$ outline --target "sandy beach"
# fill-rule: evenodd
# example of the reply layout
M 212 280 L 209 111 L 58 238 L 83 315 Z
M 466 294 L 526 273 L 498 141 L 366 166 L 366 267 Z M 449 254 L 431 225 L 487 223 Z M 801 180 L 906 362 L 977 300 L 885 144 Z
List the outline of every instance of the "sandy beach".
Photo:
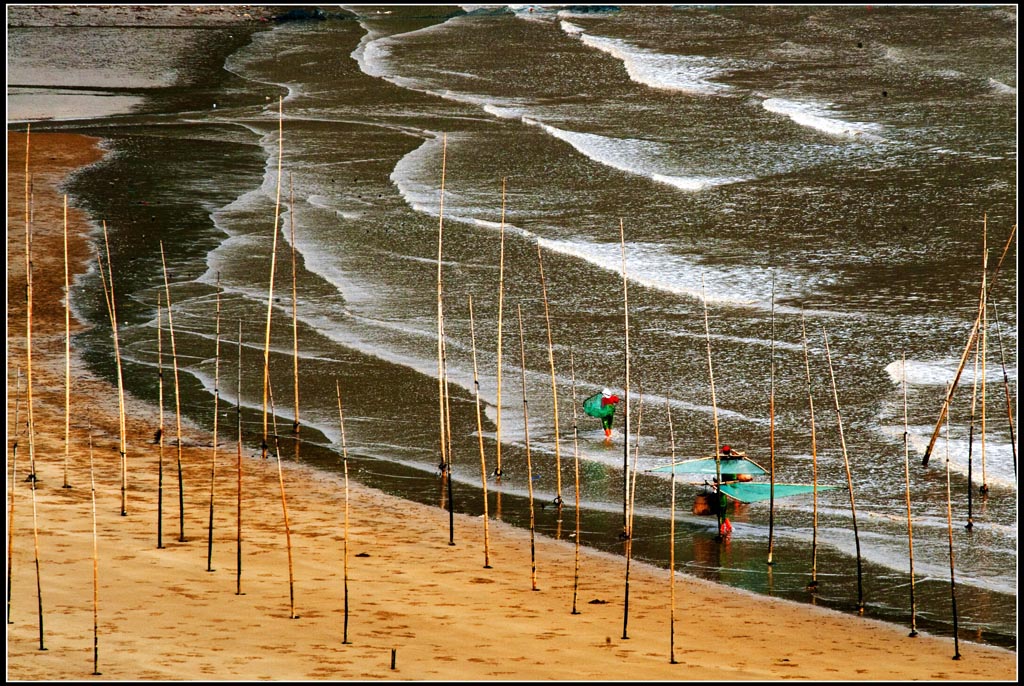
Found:
M 10 557 L 7 680 L 602 680 L 859 680 L 1016 681 L 1016 652 L 960 641 L 960 660 L 954 660 L 954 640 L 922 634 L 911 639 L 904 628 L 808 605 L 762 597 L 679 575 L 675 585 L 674 650 L 671 641 L 669 572 L 636 562 L 630 566 L 628 628 L 624 639 L 624 559 L 580 549 L 577 614 L 573 614 L 575 545 L 537 537 L 535 590 L 532 586 L 530 534 L 497 521 L 489 521 L 489 569 L 484 566 L 484 520 L 456 514 L 457 545 L 449 545 L 447 511 L 405 501 L 350 482 L 346 555 L 344 482 L 301 465 L 251 457 L 259 446 L 242 446 L 242 513 L 237 508 L 238 459 L 233 427 L 223 427 L 214 457 L 213 436 L 185 426 L 181 454 L 184 488 L 184 526 L 180 529 L 172 387 L 166 388 L 162 550 L 157 547 L 159 408 L 127 396 L 127 514 L 122 516 L 117 389 L 90 374 L 72 352 L 70 434 L 65 481 L 63 199 L 57 188 L 68 172 L 100 158 L 99 140 L 67 134 L 31 134 L 33 307 L 31 359 L 34 445 L 26 437 L 25 134 L 8 132 L 8 439 L 7 480 Z M 68 208 L 71 278 L 95 260 L 85 215 Z M 94 675 L 93 530 L 89 454 L 95 463 L 98 555 L 98 672 Z M 207 569 L 211 468 L 214 459 L 212 571 Z M 35 493 L 25 478 L 34 455 L 38 480 Z M 237 565 L 239 515 L 241 519 L 241 570 Z

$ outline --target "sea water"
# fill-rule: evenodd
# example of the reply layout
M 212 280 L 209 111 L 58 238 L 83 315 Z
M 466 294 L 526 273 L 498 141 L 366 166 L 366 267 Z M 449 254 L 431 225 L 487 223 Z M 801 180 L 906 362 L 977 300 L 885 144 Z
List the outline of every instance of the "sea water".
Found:
M 164 293 L 160 246 L 165 247 L 186 419 L 209 427 L 217 391 L 226 420 L 241 405 L 247 456 L 277 427 L 284 457 L 339 470 L 342 449 L 335 388 L 344 396 L 347 450 L 357 479 L 408 498 L 448 506 L 441 480 L 438 303 L 443 307 L 454 507 L 482 513 L 475 401 L 481 403 L 490 515 L 526 527 L 526 414 L 540 532 L 565 539 L 574 534 L 575 462 L 579 459 L 583 544 L 622 551 L 624 467 L 637 474 L 634 555 L 667 566 L 671 483 L 650 468 L 712 453 L 716 439 L 744 451 L 783 482 L 817 483 L 839 488 L 737 508 L 729 541 L 715 541 L 717 521 L 689 511 L 701 484 L 676 484 L 678 569 L 754 591 L 812 602 L 909 625 L 911 582 L 904 469 L 908 469 L 918 627 L 951 633 L 949 520 L 951 516 L 959 626 L 964 638 L 1016 646 L 1017 488 L 1005 389 L 1016 420 L 1017 359 L 1016 238 L 995 274 L 1016 217 L 1016 11 L 1014 7 L 739 6 L 562 7 L 548 6 L 339 7 L 325 19 L 282 23 L 269 29 L 10 29 L 9 59 L 27 103 L 64 100 L 68 67 L 116 105 L 76 116 L 63 110 L 32 129 L 79 131 L 104 138 L 109 157 L 75 176 L 66 188 L 97 225 L 108 222 L 127 384 L 135 396 L 156 400 L 157 300 Z M 94 270 L 75 282 L 73 301 L 77 314 L 96 325 L 75 343 L 94 369 L 113 378 L 109 323 Z M 978 312 L 985 248 L 991 285 L 983 362 L 970 354 L 927 468 L 921 464 Z M 629 436 L 621 402 L 610 444 L 581 401 L 607 385 L 626 398 L 625 303 L 629 302 Z M 125 49 L 106 62 L 54 66 L 61 45 L 99 46 L 112 39 L 143 41 L 149 50 Z M 221 360 L 215 359 L 217 291 L 222 299 Z M 270 405 L 262 388 L 264 348 L 270 349 Z M 294 437 L 296 346 L 300 433 Z M 502 475 L 494 477 L 500 424 Z M 815 561 L 819 592 L 806 591 Z

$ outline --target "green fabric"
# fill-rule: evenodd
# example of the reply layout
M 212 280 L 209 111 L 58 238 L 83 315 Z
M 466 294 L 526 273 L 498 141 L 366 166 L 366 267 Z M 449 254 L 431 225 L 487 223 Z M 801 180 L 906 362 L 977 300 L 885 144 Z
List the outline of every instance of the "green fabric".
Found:
M 655 468 L 649 471 L 660 472 L 674 472 L 678 474 L 688 474 L 717 475 L 717 471 L 714 457 L 706 457 L 687 460 Z M 721 459 L 721 471 L 723 478 L 727 475 L 747 474 L 752 475 L 764 475 L 768 472 L 752 461 L 746 458 L 738 459 Z
M 765 483 L 741 482 L 739 483 L 725 483 L 720 486 L 721 492 L 740 502 L 749 503 L 771 500 L 771 483 Z M 778 498 L 813 493 L 814 485 L 802 484 L 785 484 L 775 483 L 774 488 L 774 497 Z M 834 489 L 839 487 L 832 485 L 818 485 L 817 490 L 822 491 Z
M 614 415 L 616 405 L 612 403 L 602 406 L 602 394 L 598 393 L 584 400 L 583 406 L 585 413 L 591 417 L 600 418 L 610 417 Z

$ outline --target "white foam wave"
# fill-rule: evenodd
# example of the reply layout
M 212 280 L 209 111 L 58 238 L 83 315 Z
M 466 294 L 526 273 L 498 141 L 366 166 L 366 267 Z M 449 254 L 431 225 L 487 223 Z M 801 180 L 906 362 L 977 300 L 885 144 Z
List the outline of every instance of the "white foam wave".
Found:
M 778 98 L 768 98 L 762 102 L 762 107 L 767 111 L 788 117 L 796 124 L 817 130 L 833 136 L 878 142 L 884 140 L 878 134 L 882 128 L 879 124 L 868 122 L 848 122 L 835 117 L 829 105 L 812 102 L 800 102 Z
M 1016 87 L 1010 86 L 993 78 L 989 78 L 988 81 L 989 86 L 997 93 L 1011 95 L 1016 95 L 1017 91 Z
M 959 360 L 950 359 L 931 362 L 915 360 L 906 360 L 905 372 L 908 385 L 944 387 L 952 381 L 959 365 Z M 898 384 L 902 383 L 904 372 L 903 360 L 896 360 L 887 365 L 885 369 L 893 383 Z M 986 369 L 984 377 L 987 384 L 1002 384 L 1002 368 L 989 365 Z M 973 364 L 968 364 L 963 368 L 958 385 L 962 387 L 975 383 L 975 375 Z M 1015 383 L 1017 379 L 1017 367 L 1011 367 L 1006 370 L 1008 380 Z M 980 371 L 977 380 L 981 381 Z

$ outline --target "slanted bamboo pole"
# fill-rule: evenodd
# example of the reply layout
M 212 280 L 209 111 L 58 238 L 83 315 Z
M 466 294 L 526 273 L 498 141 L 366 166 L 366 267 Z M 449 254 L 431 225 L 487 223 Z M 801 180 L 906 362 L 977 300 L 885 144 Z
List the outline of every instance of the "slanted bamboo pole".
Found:
M 89 442 L 92 521 L 93 557 L 93 656 L 94 668 L 93 675 L 101 675 L 98 669 L 99 654 L 98 627 L 99 597 L 98 566 L 98 544 L 96 498 L 96 492 L 94 468 L 92 434 L 90 427 Z
M 102 222 L 106 254 L 107 278 L 109 285 L 109 312 L 112 325 L 118 384 L 119 420 L 120 436 L 121 486 L 121 516 L 127 516 L 127 486 L 128 482 L 126 448 L 126 427 L 123 374 L 119 345 L 119 332 L 117 321 L 116 301 L 107 227 L 105 221 Z
M 179 501 L 179 542 L 185 542 L 184 525 L 184 496 L 182 458 L 182 436 L 180 398 L 180 390 L 177 359 L 173 323 L 172 308 L 163 242 L 160 241 L 161 256 L 165 288 L 165 295 L 167 303 L 167 310 L 172 356 L 174 378 L 177 434 L 177 466 Z
M 286 495 L 278 431 L 276 421 L 276 411 L 274 404 L 271 383 L 267 385 L 271 410 L 271 416 L 273 424 L 274 449 L 277 462 L 281 498 L 286 537 L 286 544 L 288 559 L 290 607 L 290 618 L 295 619 L 300 618 L 295 613 L 294 569 L 292 548 L 290 523 L 286 499 Z
M 502 202 L 500 232 L 499 277 L 499 299 L 498 311 L 496 368 L 497 380 L 496 403 L 496 466 L 494 474 L 499 481 L 502 473 L 501 446 L 501 416 L 502 404 L 501 400 L 502 380 L 502 334 L 504 289 L 505 222 L 506 200 L 506 178 L 502 177 Z M 500 505 L 500 490 L 497 496 Z
M 769 405 L 770 423 L 770 468 L 769 533 L 767 565 L 773 565 L 774 526 L 775 463 L 775 334 L 775 277 L 773 273 L 772 284 L 771 315 L 771 350 L 770 373 L 770 401 Z
M 535 516 L 532 467 L 529 438 L 529 417 L 526 391 L 525 358 L 525 346 L 521 305 L 517 304 L 517 308 L 520 336 L 522 385 L 523 398 L 524 439 L 526 452 L 530 519 L 531 576 L 531 590 L 538 591 L 537 580 L 536 549 L 535 540 Z
M 1010 443 L 1012 452 L 1014 475 L 1016 480 L 1017 468 L 1017 448 L 1015 440 L 1013 404 L 1011 398 L 1010 387 L 1006 370 L 1006 366 L 1001 334 L 1001 330 L 996 303 L 993 300 L 992 304 L 996 327 L 998 345 L 999 349 L 1003 380 L 1003 386 L 1005 394 L 1007 414 L 1010 437 Z
M 16 396 L 14 422 L 14 438 L 12 446 L 12 457 L 10 499 L 9 511 L 7 523 L 8 533 L 7 580 L 7 623 L 11 624 L 12 587 L 13 569 L 14 514 L 15 510 L 15 495 L 17 474 L 16 470 L 19 427 L 19 406 L 21 391 L 20 374 L 20 364 L 16 369 Z
M 276 259 L 279 221 L 280 217 L 280 199 L 283 151 L 283 97 L 279 97 L 279 130 L 278 167 L 276 189 L 276 196 L 270 273 L 268 291 L 268 300 L 265 335 L 263 374 L 263 405 L 262 409 L 263 435 L 261 447 L 261 456 L 265 459 L 267 455 L 268 421 L 267 411 L 268 391 L 270 383 L 269 368 L 269 358 L 274 281 L 276 270 Z
M 633 519 L 635 500 L 636 477 L 643 403 L 642 389 L 639 398 L 636 438 L 632 474 L 632 482 L 630 486 L 626 536 L 624 541 L 625 549 L 625 571 L 623 617 L 623 628 L 622 639 L 628 639 L 629 594 L 630 569 L 632 553 L 633 533 Z
M 538 261 L 547 332 L 548 350 L 548 357 L 550 366 L 553 406 L 555 448 L 556 470 L 556 496 L 554 503 L 559 509 L 563 506 L 562 491 L 562 479 L 560 453 L 560 439 L 557 390 L 552 338 L 551 325 L 543 266 L 542 252 L 539 240 L 537 246 Z
M 290 185 L 289 216 L 290 232 L 292 278 L 292 317 L 293 339 L 293 379 L 295 415 L 293 425 L 293 433 L 300 433 L 299 387 L 299 380 L 298 365 L 299 361 L 298 350 L 297 305 L 297 274 L 294 213 L 295 215 L 293 181 L 290 173 L 289 177 Z
M 161 301 L 162 295 L 158 291 L 157 316 L 158 363 L 159 424 L 156 439 L 158 446 L 158 490 L 157 525 L 157 548 L 161 550 L 165 547 L 162 542 L 163 522 L 163 486 L 165 426 L 164 421 L 164 387 L 162 341 L 162 312 Z
M 577 417 L 577 402 L 573 354 L 570 348 L 570 362 L 572 385 L 573 411 L 573 432 L 575 487 L 575 534 L 574 538 L 575 546 L 572 614 L 580 614 L 577 607 L 579 584 L 581 534 L 580 487 L 580 472 Z
M 675 634 L 676 594 L 675 586 L 676 576 L 675 551 L 675 522 L 676 500 L 676 482 L 675 471 L 674 468 L 671 472 L 670 536 L 669 562 L 670 598 L 670 664 L 677 664 L 675 657 Z M 671 464 L 675 464 L 676 458 L 674 432 L 670 404 L 666 397 L 666 411 L 670 435 Z
M 349 644 L 348 635 L 349 613 L 349 593 L 348 589 L 349 573 L 348 553 L 349 547 L 349 521 L 350 509 L 347 447 L 339 382 L 336 379 L 336 390 L 341 431 L 344 478 L 344 494 L 345 498 L 343 538 L 343 583 L 344 603 L 343 644 Z
M 717 514 L 718 532 L 715 539 L 721 542 L 724 538 L 723 532 L 724 506 L 723 499 L 720 488 L 721 484 L 720 437 L 711 352 L 708 311 L 703 273 L 701 277 L 706 342 L 713 417 L 714 434 L 715 436 L 714 449 L 716 469 L 715 486 L 715 509 Z
M 916 628 L 916 608 L 914 562 L 913 533 L 909 468 L 909 443 L 907 398 L 906 355 L 904 351 L 902 359 L 902 373 L 904 424 L 903 440 L 904 446 L 905 488 L 907 515 L 908 548 L 910 580 L 911 631 L 908 636 L 913 637 L 918 635 Z
M 628 308 L 628 296 L 625 243 L 624 236 L 624 222 L 620 217 L 620 242 L 622 257 L 623 298 L 624 306 L 624 363 L 625 381 L 624 392 L 625 398 L 624 421 L 623 477 L 624 484 L 623 497 L 624 518 L 623 525 L 623 537 L 628 536 L 629 526 L 628 522 L 629 478 L 628 447 L 629 443 L 630 397 L 629 323 Z
M 945 463 L 947 492 L 947 523 L 950 571 L 951 609 L 953 626 L 954 648 L 954 655 L 952 659 L 957 660 L 962 659 L 959 651 L 958 618 L 955 579 L 955 563 L 951 508 L 951 497 L 949 447 L 949 418 L 947 413 L 945 417 L 946 423 L 945 427 L 946 433 L 946 459 Z
M 480 388 L 478 374 L 475 338 L 475 329 L 472 299 L 471 294 L 468 299 L 469 307 L 472 349 L 475 403 L 476 407 L 477 431 L 480 455 L 481 467 L 483 513 L 484 569 L 492 568 L 489 562 L 489 536 L 487 478 L 487 471 L 482 426 L 482 419 L 480 403 Z
M 220 340 L 221 302 L 220 275 L 218 271 L 217 279 L 215 353 L 214 413 L 212 439 L 212 446 L 210 468 L 210 488 L 208 533 L 207 572 L 215 571 L 212 567 L 214 520 L 217 446 L 220 392 L 219 383 L 220 355 Z
M 63 488 L 71 488 L 68 479 L 70 444 L 70 394 L 71 386 L 70 363 L 70 286 L 68 248 L 67 194 L 63 199 L 63 237 L 64 259 L 65 289 L 65 428 L 64 477 Z
M 819 583 L 817 579 L 817 545 L 818 499 L 817 484 L 818 476 L 816 430 L 813 399 L 806 330 L 803 311 L 801 311 L 801 324 L 806 377 L 809 405 L 811 432 L 813 513 L 812 518 L 811 580 L 807 588 L 813 592 L 818 588 Z
M 242 399 L 242 322 L 239 318 L 238 325 L 237 358 L 236 422 L 237 440 L 237 447 L 236 462 L 237 466 L 236 491 L 236 595 L 242 595 L 241 585 L 242 569 L 242 486 L 243 466 L 242 445 L 243 441 L 241 413 Z
M 845 440 L 836 384 L 831 359 L 827 333 L 824 328 L 822 328 L 832 387 L 838 426 L 849 490 L 852 520 L 855 539 L 858 587 L 858 613 L 863 615 L 864 609 L 861 551 L 856 516 L 856 511 L 851 472 Z
M 983 298 L 979 295 L 979 307 L 973 326 L 956 372 L 952 382 L 948 387 L 938 420 L 922 460 L 922 466 L 927 466 L 933 448 L 941 429 L 955 390 L 958 384 L 970 352 L 975 345 L 982 321 L 982 309 L 981 305 Z M 1001 266 L 1016 233 L 1017 225 L 1015 224 L 1012 228 L 1001 256 L 988 282 L 987 289 L 991 289 L 1000 270 Z M 987 227 L 987 215 L 984 221 Z

